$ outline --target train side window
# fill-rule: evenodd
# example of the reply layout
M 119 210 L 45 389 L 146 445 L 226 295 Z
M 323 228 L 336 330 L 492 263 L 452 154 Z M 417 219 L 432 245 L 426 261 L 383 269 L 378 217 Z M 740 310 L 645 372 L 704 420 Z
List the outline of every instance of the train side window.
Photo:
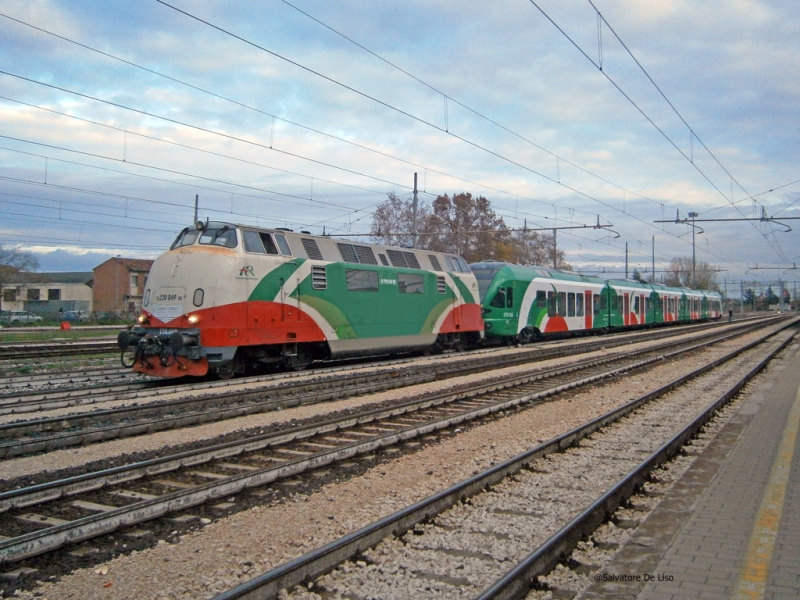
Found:
M 246 252 L 263 254 L 265 251 L 262 241 L 257 232 L 247 230 L 243 230 L 242 234 L 244 247 Z
M 567 315 L 566 296 L 566 292 L 558 292 L 558 315 L 563 317 Z
M 639 309 L 639 296 L 635 294 L 634 298 L 633 307 L 633 313 L 637 314 L 640 312 Z
M 204 299 L 204 291 L 201 287 L 195 290 L 193 297 L 193 302 L 194 306 L 198 307 L 202 306 Z
M 597 314 L 601 312 L 601 295 L 599 294 L 594 294 L 593 297 L 593 314 Z
M 543 290 L 538 290 L 536 293 L 536 308 L 547 308 L 547 293 Z
M 504 308 L 506 304 L 506 292 L 504 288 L 499 288 L 496 293 L 491 302 L 490 301 L 490 306 L 500 308 Z
M 262 241 L 267 254 L 274 255 L 278 255 L 279 252 L 270 234 L 264 233 L 259 233 L 261 241 Z
M 557 293 L 551 291 L 547 293 L 548 303 L 548 317 L 557 316 Z
M 601 312 L 604 311 L 608 310 L 608 298 L 606 294 L 601 294 L 600 297 L 600 308 Z
M 567 294 L 567 316 L 571 317 L 575 317 L 576 307 L 576 302 L 575 293 L 571 292 Z
M 411 294 L 424 294 L 424 278 L 422 274 L 404 273 L 397 273 L 398 288 L 400 293 Z
M 508 308 L 512 308 L 513 306 L 513 288 L 511 287 L 507 287 L 506 290 L 506 307 Z
M 348 291 L 360 291 L 379 292 L 378 279 L 378 272 L 369 270 L 353 269 L 346 269 L 346 286 Z
M 283 234 L 275 234 L 275 240 L 280 250 L 280 253 L 287 256 L 291 256 L 292 254 L 291 250 L 285 237 Z
M 583 293 L 577 293 L 575 297 L 575 316 L 580 317 L 584 316 L 584 297 Z

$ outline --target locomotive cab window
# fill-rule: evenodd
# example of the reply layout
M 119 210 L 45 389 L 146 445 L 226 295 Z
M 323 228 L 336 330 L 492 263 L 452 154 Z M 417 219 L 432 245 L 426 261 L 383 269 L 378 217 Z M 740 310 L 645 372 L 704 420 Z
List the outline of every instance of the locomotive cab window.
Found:
M 229 248 L 235 248 L 237 244 L 236 230 L 227 225 L 222 225 L 219 227 L 210 226 L 203 231 L 200 236 L 200 244 L 221 246 Z
M 490 306 L 498 308 L 504 308 L 506 305 L 506 292 L 504 288 L 499 288 L 496 293 L 491 302 L 490 301 Z
M 275 255 L 279 254 L 276 246 L 271 237 L 268 233 L 245 230 L 242 233 L 244 247 L 246 252 L 254 253 Z
M 170 247 L 171 250 L 181 247 L 186 246 L 193 244 L 196 240 L 198 236 L 199 232 L 195 229 L 184 228 Z
M 282 234 L 275 234 L 275 239 L 282 255 L 289 256 L 293 256 L 285 236 Z
M 398 288 L 400 293 L 409 294 L 424 294 L 424 278 L 422 274 L 399 273 L 397 274 Z

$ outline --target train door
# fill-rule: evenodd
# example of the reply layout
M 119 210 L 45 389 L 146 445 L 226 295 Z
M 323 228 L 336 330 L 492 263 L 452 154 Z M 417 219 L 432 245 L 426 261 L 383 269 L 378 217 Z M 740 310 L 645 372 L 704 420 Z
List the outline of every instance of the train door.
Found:
M 591 329 L 593 325 L 593 312 L 592 291 L 587 289 L 584 293 L 584 307 L 585 311 L 584 324 L 586 330 Z
M 629 293 L 624 293 L 623 298 L 623 322 L 625 326 L 630 325 L 630 297 Z
M 640 293 L 639 300 L 639 306 L 640 310 L 639 317 L 639 323 L 643 325 L 646 321 L 646 308 L 645 295 Z

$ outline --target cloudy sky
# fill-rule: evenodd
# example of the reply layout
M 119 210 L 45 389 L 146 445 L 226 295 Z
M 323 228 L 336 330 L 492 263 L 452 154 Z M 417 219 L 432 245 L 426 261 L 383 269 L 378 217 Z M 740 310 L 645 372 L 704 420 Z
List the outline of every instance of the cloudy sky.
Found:
M 199 197 L 199 217 L 332 233 L 367 233 L 371 211 L 391 193 L 409 195 L 417 171 L 423 200 L 464 191 L 486 196 L 509 227 L 560 227 L 603 224 L 611 229 L 559 230 L 558 243 L 577 270 L 623 272 L 627 243 L 630 269 L 650 270 L 654 245 L 656 270 L 664 269 L 672 258 L 692 255 L 692 228 L 673 221 L 696 211 L 697 219 L 800 218 L 800 14 L 796 0 L 498 0 L 480 3 L 466 0 L 340 1 L 307 0 L 242 2 L 195 0 L 2 0 L 0 14 L 0 244 L 18 246 L 36 254 L 44 271 L 88 270 L 112 256 L 155 258 L 193 218 L 195 195 Z M 800 259 L 800 221 L 752 222 L 698 222 L 696 259 L 717 266 L 732 295 L 742 281 L 796 283 L 798 270 L 784 270 Z

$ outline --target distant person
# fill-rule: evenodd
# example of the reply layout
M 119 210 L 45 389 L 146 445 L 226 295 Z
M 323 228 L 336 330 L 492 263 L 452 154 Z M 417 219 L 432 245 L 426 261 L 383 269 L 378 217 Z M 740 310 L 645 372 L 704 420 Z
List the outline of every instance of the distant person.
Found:
M 731 308 L 728 313 L 728 322 L 732 322 L 733 312 Z

